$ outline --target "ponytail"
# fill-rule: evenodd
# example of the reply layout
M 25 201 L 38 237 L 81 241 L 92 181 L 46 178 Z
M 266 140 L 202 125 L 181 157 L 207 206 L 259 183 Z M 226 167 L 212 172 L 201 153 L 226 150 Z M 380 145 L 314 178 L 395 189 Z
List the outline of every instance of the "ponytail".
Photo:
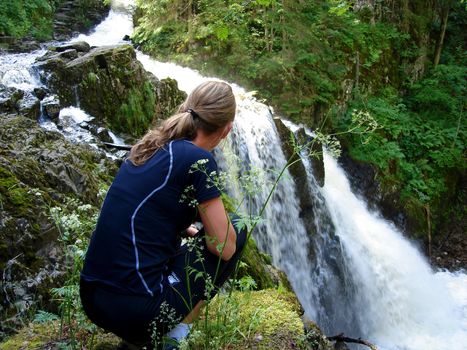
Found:
M 137 144 L 132 147 L 128 159 L 136 166 L 144 164 L 158 150 L 171 140 L 182 139 L 193 140 L 196 136 L 198 128 L 209 134 L 214 132 L 234 119 L 236 106 L 235 99 L 231 87 L 227 84 L 223 82 L 213 81 L 208 81 L 200 85 L 189 95 L 187 99 L 179 108 L 179 112 L 163 122 L 160 126 L 148 132 Z
M 188 112 L 182 112 L 174 115 L 165 121 L 163 123 L 160 127 L 150 131 L 135 145 L 131 149 L 129 158 L 132 163 L 137 166 L 144 164 L 158 149 L 163 147 L 170 140 L 186 138 L 192 140 L 195 135 L 195 125 L 192 115 Z

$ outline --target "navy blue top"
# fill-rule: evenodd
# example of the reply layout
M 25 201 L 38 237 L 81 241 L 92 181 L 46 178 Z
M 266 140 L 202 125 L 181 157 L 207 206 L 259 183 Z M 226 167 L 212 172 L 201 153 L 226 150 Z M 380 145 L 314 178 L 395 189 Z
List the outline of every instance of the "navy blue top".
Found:
M 196 204 L 220 196 L 219 190 L 215 187 L 207 174 L 217 171 L 217 165 L 211 153 L 186 140 L 175 140 L 156 152 L 144 165 L 135 166 L 128 160 L 123 163 L 105 198 L 95 231 L 92 236 L 81 275 L 85 281 L 96 281 L 114 288 L 123 293 L 157 296 L 163 289 L 163 279 L 167 274 L 167 262 L 176 252 L 180 245 L 179 233 L 190 225 L 197 215 Z M 192 165 L 198 162 L 200 170 L 195 170 Z

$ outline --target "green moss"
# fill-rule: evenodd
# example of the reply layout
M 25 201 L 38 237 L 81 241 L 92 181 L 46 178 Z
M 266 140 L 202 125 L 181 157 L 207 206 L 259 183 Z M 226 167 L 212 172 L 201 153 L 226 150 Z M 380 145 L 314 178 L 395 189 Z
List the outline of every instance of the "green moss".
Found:
M 272 278 L 266 267 L 267 261 L 264 260 L 256 245 L 256 244 L 252 238 L 250 238 L 245 246 L 241 260 L 245 263 L 240 269 L 237 277 L 250 276 L 255 280 L 258 289 L 265 289 L 274 287 L 276 284 Z
M 31 324 L 27 327 L 26 327 L 19 331 L 19 333 L 11 337 L 4 342 L 0 344 L 0 350 L 16 350 L 37 349 L 46 348 L 46 346 L 54 337 L 50 334 L 56 333 L 56 329 L 55 329 L 49 324 Z
M 27 209 L 31 207 L 32 203 L 32 197 L 28 191 L 21 182 L 17 179 L 15 175 L 6 169 L 0 166 L 0 192 L 2 196 L 2 206 L 5 206 L 5 208 L 14 208 L 17 213 L 22 215 Z
M 148 129 L 155 115 L 155 102 L 156 100 L 152 83 L 146 81 L 141 90 L 136 88 L 130 89 L 125 102 L 120 107 L 115 118 L 109 121 L 111 129 L 113 130 L 125 132 L 137 137 L 143 135 Z
M 43 323 L 31 323 L 22 329 L 16 334 L 12 336 L 0 344 L 0 350 L 19 350 L 42 349 L 54 349 L 71 348 L 68 336 L 66 329 L 60 338 L 60 321 L 50 321 Z M 86 348 L 96 350 L 115 349 L 120 342 L 119 338 L 112 334 L 103 332 L 99 329 L 93 336 L 88 332 L 76 335 L 78 341 Z
M 256 349 L 306 349 L 304 329 L 299 313 L 299 303 L 291 292 L 282 292 L 276 289 L 269 289 L 252 292 L 235 292 L 230 295 L 219 295 L 208 305 L 209 316 L 207 325 L 203 320 L 196 325 L 190 349 L 206 348 L 205 339 L 209 337 L 209 348 L 217 348 L 242 349 L 254 347 Z

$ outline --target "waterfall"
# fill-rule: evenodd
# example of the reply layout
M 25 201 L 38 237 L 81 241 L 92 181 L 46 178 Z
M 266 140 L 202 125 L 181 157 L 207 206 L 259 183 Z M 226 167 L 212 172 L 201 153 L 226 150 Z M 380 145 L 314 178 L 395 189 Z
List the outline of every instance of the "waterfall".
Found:
M 350 336 L 368 338 L 384 350 L 426 350 L 463 349 L 467 341 L 467 275 L 461 273 L 433 272 L 420 252 L 392 225 L 375 213 L 370 212 L 365 203 L 352 193 L 345 174 L 332 157 L 325 153 L 324 157 L 326 178 L 324 188 L 319 188 L 313 176 L 310 165 L 306 157 L 302 159 L 307 170 L 307 179 L 315 207 L 314 232 L 307 233 L 299 217 L 295 186 L 286 172 L 264 214 L 264 222 L 253 235 L 261 249 L 271 254 L 274 263 L 285 271 L 307 314 L 313 319 L 329 334 L 344 332 Z M 244 163 L 243 169 L 233 169 L 239 176 L 250 167 L 262 168 L 271 181 L 275 170 L 281 170 L 286 161 L 280 147 L 280 141 L 274 126 L 269 108 L 236 85 L 232 84 L 238 103 L 235 125 L 229 145 Z M 201 82 L 211 78 L 203 77 L 194 71 L 174 64 L 158 62 L 139 52 L 138 58 L 146 68 L 160 78 L 171 77 L 178 81 L 179 87 L 188 93 Z M 258 194 L 252 209 L 257 212 L 267 193 L 267 189 Z M 293 130 L 297 129 L 291 122 L 286 124 Z
M 331 156 L 324 154 L 326 184 L 321 189 L 316 183 L 308 159 L 302 157 L 307 173 L 306 179 L 314 207 L 314 232 L 308 232 L 299 216 L 299 206 L 295 186 L 289 172 L 285 172 L 264 212 L 263 220 L 253 234 L 260 249 L 270 254 L 274 264 L 285 271 L 307 314 L 330 336 L 343 331 L 349 336 L 365 338 L 379 346 L 380 350 L 462 350 L 467 342 L 467 273 L 434 272 L 421 254 L 395 227 L 367 208 L 366 204 L 352 193 L 345 173 Z M 229 160 L 217 152 L 220 168 L 231 173 L 234 178 L 240 178 L 252 169 L 259 169 L 264 183 L 246 208 L 257 214 L 264 203 L 275 178 L 286 162 L 269 108 L 239 86 L 232 83 L 238 106 L 234 129 L 224 147 L 225 153 L 235 153 L 242 163 L 228 166 Z M 89 35 L 80 35 L 71 41 L 84 40 L 93 45 L 109 45 L 121 43 L 124 36 L 132 33 L 131 0 L 112 1 L 113 7 L 107 18 Z M 31 90 L 40 84 L 30 66 L 42 51 L 29 54 L 0 55 L 0 83 Z M 188 92 L 203 81 L 209 79 L 192 70 L 169 63 L 158 62 L 138 51 L 137 57 L 145 67 L 160 79 L 167 77 L 176 79 L 181 89 Z M 69 108 L 60 112 L 60 118 L 79 124 L 91 117 L 76 108 Z M 233 195 L 240 196 L 242 184 L 240 180 L 229 190 Z M 76 142 L 89 142 L 84 134 L 80 134 Z M 295 131 L 298 127 L 288 122 L 289 129 Z
M 369 211 L 364 201 L 356 197 L 352 192 L 345 174 L 333 158 L 325 153 L 326 182 L 322 192 L 341 244 L 345 262 L 351 274 L 352 286 L 355 290 L 352 300 L 348 300 L 364 335 L 373 340 L 383 349 L 464 349 L 467 342 L 467 321 L 466 275 L 462 273 L 452 274 L 445 272 L 434 273 L 425 259 L 415 247 L 391 224 L 381 218 L 378 214 Z

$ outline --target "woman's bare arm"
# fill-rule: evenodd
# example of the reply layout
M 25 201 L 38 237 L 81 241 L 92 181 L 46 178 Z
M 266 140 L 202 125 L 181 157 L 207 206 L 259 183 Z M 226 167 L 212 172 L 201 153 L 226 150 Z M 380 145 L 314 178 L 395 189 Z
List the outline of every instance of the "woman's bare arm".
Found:
M 236 249 L 236 233 L 222 202 L 222 200 L 218 197 L 205 201 L 199 205 L 199 212 L 205 229 L 207 246 L 210 252 L 220 257 L 226 261 L 232 257 Z

